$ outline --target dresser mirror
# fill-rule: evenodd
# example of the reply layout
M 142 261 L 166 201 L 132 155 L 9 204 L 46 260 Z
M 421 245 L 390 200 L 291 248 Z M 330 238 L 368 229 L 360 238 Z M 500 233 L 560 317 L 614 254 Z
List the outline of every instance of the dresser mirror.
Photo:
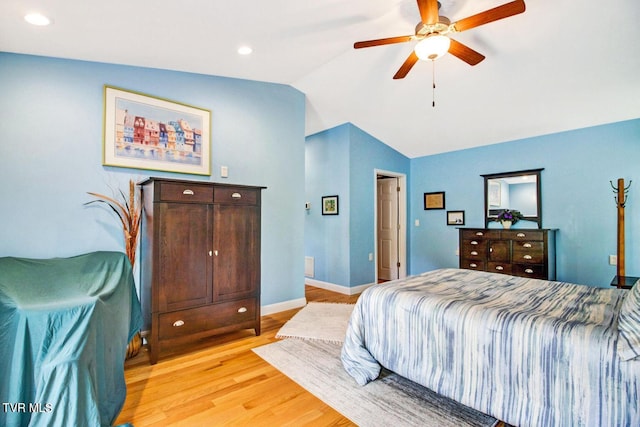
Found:
M 488 228 L 490 222 L 496 221 L 499 214 L 506 209 L 518 211 L 523 215 L 522 221 L 536 222 L 538 228 L 542 228 L 541 191 L 541 169 L 528 170 L 481 175 L 484 179 L 485 201 L 485 227 Z

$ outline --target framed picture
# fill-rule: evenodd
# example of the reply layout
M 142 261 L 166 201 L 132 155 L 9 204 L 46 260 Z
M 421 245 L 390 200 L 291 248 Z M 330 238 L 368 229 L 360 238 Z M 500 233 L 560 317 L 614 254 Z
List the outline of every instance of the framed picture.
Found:
M 424 210 L 441 209 L 445 209 L 445 192 L 432 192 L 428 193 L 424 193 Z
M 104 108 L 103 165 L 110 166 L 204 175 L 211 175 L 211 111 L 181 103 L 104 85 Z
M 465 223 L 465 212 L 463 211 L 447 211 L 447 225 L 457 225 L 455 226 L 464 225 Z
M 339 215 L 339 199 L 337 195 L 332 196 L 326 196 L 322 197 L 322 215 Z

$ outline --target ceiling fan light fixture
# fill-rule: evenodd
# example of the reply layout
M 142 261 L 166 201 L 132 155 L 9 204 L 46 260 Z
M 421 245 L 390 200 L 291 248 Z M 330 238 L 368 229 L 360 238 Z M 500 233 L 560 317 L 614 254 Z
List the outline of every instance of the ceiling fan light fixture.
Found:
M 424 60 L 435 60 L 446 54 L 448 52 L 451 40 L 446 36 L 434 33 L 427 36 L 415 46 L 414 50 L 419 59 Z

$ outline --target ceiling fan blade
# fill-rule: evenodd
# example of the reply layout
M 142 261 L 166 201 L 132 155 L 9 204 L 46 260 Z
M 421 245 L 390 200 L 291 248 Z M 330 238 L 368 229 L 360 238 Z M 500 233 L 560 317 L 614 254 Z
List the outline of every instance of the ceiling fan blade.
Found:
M 362 41 L 354 43 L 354 48 L 356 49 L 384 45 L 399 43 L 411 41 L 414 37 L 412 34 L 407 36 L 402 36 L 380 39 L 370 40 L 366 41 Z
M 453 39 L 450 39 L 450 46 L 448 52 L 453 55 L 465 62 L 473 66 L 485 59 L 485 56 L 463 44 Z
M 460 32 L 508 17 L 525 12 L 525 5 L 524 0 L 516 0 L 511 2 L 485 11 L 469 17 L 460 20 L 454 23 L 453 26 L 456 31 Z
M 417 0 L 418 7 L 420 12 L 422 22 L 429 25 L 437 23 L 439 19 L 438 4 L 438 0 Z
M 399 69 L 393 77 L 393 79 L 400 79 L 404 78 L 419 59 L 413 50 L 412 52 Z

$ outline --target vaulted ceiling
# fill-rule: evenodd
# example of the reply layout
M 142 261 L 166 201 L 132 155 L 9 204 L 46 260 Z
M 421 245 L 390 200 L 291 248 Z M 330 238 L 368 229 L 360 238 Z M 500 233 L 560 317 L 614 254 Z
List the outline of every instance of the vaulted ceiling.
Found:
M 525 0 L 526 12 L 457 34 L 453 37 L 487 57 L 474 67 L 449 54 L 433 62 L 418 62 L 403 80 L 391 79 L 417 42 L 410 42 L 355 50 L 352 44 L 357 41 L 413 34 L 420 17 L 416 0 L 240 0 L 232 1 L 210 0 L 116 0 L 97 2 L 82 0 L 3 0 L 0 4 L 0 51 L 12 52 L 158 68 L 286 84 L 306 93 L 306 126 L 308 135 L 349 121 L 410 158 L 640 117 L 640 3 L 636 0 L 599 1 L 595 0 Z M 454 21 L 502 4 L 509 0 L 441 0 L 440 14 Z M 38 10 L 55 20 L 48 27 L 33 27 L 22 20 L 25 13 Z M 253 47 L 253 54 L 244 56 L 236 53 L 241 44 Z

